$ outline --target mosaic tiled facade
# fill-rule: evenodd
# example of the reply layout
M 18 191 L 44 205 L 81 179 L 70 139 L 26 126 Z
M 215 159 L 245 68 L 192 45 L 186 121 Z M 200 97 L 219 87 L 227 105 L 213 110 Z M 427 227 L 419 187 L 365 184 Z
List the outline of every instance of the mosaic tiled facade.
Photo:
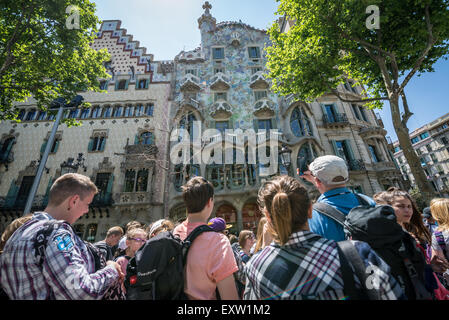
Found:
M 326 154 L 335 154 L 346 158 L 350 171 L 349 186 L 353 189 L 370 195 L 390 186 L 401 187 L 402 179 L 387 148 L 385 137 L 386 132 L 379 117 L 369 110 L 339 101 L 333 96 L 324 95 L 312 103 L 296 102 L 290 97 L 281 98 L 269 90 L 271 83 L 266 78 L 266 58 L 264 49 L 270 42 L 266 31 L 257 29 L 240 22 L 217 22 L 210 12 L 211 6 L 207 3 L 203 6 L 205 12 L 198 20 L 201 37 L 201 46 L 191 51 L 179 53 L 175 58 L 175 77 L 173 119 L 178 128 L 192 129 L 193 120 L 201 121 L 203 129 L 217 128 L 223 134 L 226 129 L 276 129 L 280 132 L 278 148 L 285 145 L 292 149 L 290 174 L 298 178 L 297 169 L 303 171 L 314 157 Z M 194 175 L 201 175 L 213 182 L 216 192 L 214 214 L 223 217 L 237 229 L 254 229 L 260 216 L 256 204 L 257 191 L 264 180 L 268 178 L 260 175 L 261 166 L 246 163 L 241 165 L 217 165 L 195 164 L 192 160 L 191 164 L 171 165 L 172 176 L 169 191 L 170 217 L 175 220 L 185 218 L 185 212 L 179 187 Z M 360 97 L 361 88 L 352 87 L 349 82 L 340 88 L 341 94 L 347 97 Z M 287 174 L 287 169 L 280 165 L 277 174 Z M 173 141 L 172 147 L 179 142 Z M 310 185 L 305 186 L 314 191 Z

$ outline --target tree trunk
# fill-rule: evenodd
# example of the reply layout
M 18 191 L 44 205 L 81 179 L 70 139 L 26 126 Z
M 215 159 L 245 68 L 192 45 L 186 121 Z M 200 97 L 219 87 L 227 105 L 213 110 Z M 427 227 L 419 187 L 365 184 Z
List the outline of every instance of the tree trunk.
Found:
M 411 172 L 415 179 L 415 184 L 422 194 L 428 206 L 430 204 L 430 200 L 437 196 L 429 182 L 421 164 L 420 160 L 415 152 L 410 139 L 409 130 L 406 125 L 406 124 L 401 121 L 401 117 L 399 109 L 399 96 L 396 94 L 391 94 L 389 99 L 390 103 L 390 107 L 393 124 L 403 153 L 410 167 Z

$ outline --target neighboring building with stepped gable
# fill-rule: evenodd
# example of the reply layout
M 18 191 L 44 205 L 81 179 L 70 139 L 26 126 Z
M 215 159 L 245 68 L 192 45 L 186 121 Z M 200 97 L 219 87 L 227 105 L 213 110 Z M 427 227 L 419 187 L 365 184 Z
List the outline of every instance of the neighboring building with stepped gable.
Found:
M 103 21 L 92 47 L 97 50 L 107 48 L 112 60 L 105 65 L 113 78 L 101 81 L 101 87 L 108 93 L 81 92 L 85 101 L 91 103 L 91 109 L 67 109 L 64 116 L 82 121 L 82 126 L 69 128 L 60 124 L 49 156 L 33 204 L 33 211 L 45 208 L 48 198 L 49 187 L 56 178 L 67 172 L 76 172 L 88 175 L 101 191 L 95 198 L 88 213 L 77 221 L 74 228 L 83 239 L 97 241 L 104 238 L 108 228 L 135 220 L 149 223 L 164 217 L 166 174 L 169 134 L 167 130 L 171 105 L 169 99 L 173 66 L 173 61 L 156 61 L 120 25 L 120 20 Z M 39 157 L 43 152 L 53 126 L 55 116 L 38 110 L 33 99 L 25 103 L 19 103 L 21 123 L 6 121 L 0 124 L 1 153 L 0 158 L 0 232 L 15 218 L 22 215 L 26 200 L 37 171 Z M 76 163 L 81 152 L 80 160 L 84 159 L 77 168 Z
M 222 140 L 235 141 L 235 136 L 225 136 L 225 129 L 255 129 L 278 129 L 281 134 L 279 140 L 279 151 L 284 143 L 292 150 L 290 174 L 298 178 L 297 168 L 303 171 L 315 157 L 327 154 L 336 154 L 346 159 L 350 170 L 350 180 L 348 184 L 352 189 L 370 195 L 390 186 L 402 187 L 402 178 L 387 148 L 386 133 L 379 115 L 359 105 L 340 102 L 335 96 L 324 95 L 312 103 L 296 102 L 290 97 L 282 98 L 270 91 L 271 82 L 266 77 L 266 58 L 264 49 L 270 42 L 266 31 L 257 29 L 240 22 L 217 22 L 210 12 L 211 6 L 207 1 L 203 7 L 206 12 L 197 20 L 201 35 L 201 46 L 191 51 L 182 52 L 175 57 L 175 85 L 173 89 L 173 105 L 171 118 L 175 127 L 187 129 L 192 134 L 194 121 L 200 121 L 203 132 L 207 129 L 216 129 L 221 132 Z M 245 164 L 215 164 L 196 163 L 194 147 L 187 156 L 191 163 L 171 164 L 169 195 L 169 217 L 175 221 L 185 219 L 185 209 L 181 195 L 181 186 L 194 175 L 200 175 L 212 182 L 215 188 L 215 206 L 213 215 L 224 217 L 227 222 L 234 225 L 233 229 L 254 229 L 261 215 L 256 202 L 257 192 L 265 178 L 260 175 L 261 165 L 248 163 L 248 146 L 245 145 Z M 352 87 L 349 81 L 339 89 L 342 96 L 360 98 L 361 87 Z M 276 174 L 287 174 L 286 168 L 280 165 Z M 208 145 L 203 143 L 201 150 L 209 152 Z M 181 135 L 178 141 L 171 141 L 172 149 L 181 139 Z M 221 141 L 223 148 L 223 163 L 226 143 Z M 238 149 L 232 150 L 235 160 Z M 179 152 L 179 158 L 186 156 Z
M 445 197 L 449 197 L 449 112 L 433 121 L 415 130 L 409 134 L 413 147 L 420 160 L 428 180 L 439 196 Z M 399 141 L 395 141 L 392 145 L 395 159 L 405 179 L 410 182 L 411 187 L 415 187 L 415 180 L 410 170 L 410 166 L 404 156 L 399 144 Z

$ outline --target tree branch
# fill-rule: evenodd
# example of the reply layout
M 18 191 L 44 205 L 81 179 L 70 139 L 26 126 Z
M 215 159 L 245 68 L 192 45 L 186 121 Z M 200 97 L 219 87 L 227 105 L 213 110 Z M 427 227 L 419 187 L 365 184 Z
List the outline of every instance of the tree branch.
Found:
M 354 103 L 366 103 L 374 101 L 389 100 L 389 98 L 388 97 L 370 98 L 366 99 L 362 99 L 350 100 L 342 97 L 338 91 L 339 90 L 334 89 L 330 89 L 332 94 L 333 94 L 338 97 L 341 101 L 345 102 Z
M 428 38 L 426 47 L 418 59 L 415 63 L 413 68 L 410 72 L 405 78 L 401 85 L 400 85 L 398 93 L 401 94 L 405 87 L 421 65 L 427 55 L 437 40 L 433 37 L 432 26 L 430 19 L 429 7 L 430 6 L 426 5 L 425 10 L 425 18 L 428 36 Z
M 404 114 L 401 121 L 405 128 L 409 119 L 413 114 L 410 110 L 408 104 L 404 91 L 402 91 L 401 94 L 401 96 L 404 108 Z

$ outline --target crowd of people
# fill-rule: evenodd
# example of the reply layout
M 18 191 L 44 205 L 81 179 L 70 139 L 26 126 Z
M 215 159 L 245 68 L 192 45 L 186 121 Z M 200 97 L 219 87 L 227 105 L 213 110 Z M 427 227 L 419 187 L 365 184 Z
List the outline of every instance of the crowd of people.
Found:
M 421 214 L 409 192 L 393 188 L 375 194 L 373 198 L 352 192 L 346 185 L 349 179 L 348 170 L 344 160 L 335 156 L 323 156 L 315 159 L 301 177 L 315 186 L 321 195 L 314 201 L 300 181 L 288 176 L 278 176 L 264 183 L 258 193 L 258 204 L 263 216 L 258 223 L 256 234 L 251 230 L 241 230 L 238 235 L 228 232 L 231 226 L 221 217 L 210 218 L 214 208 L 214 189 L 211 183 L 202 177 L 193 177 L 182 188 L 182 195 L 186 208 L 186 220 L 179 222 L 162 219 L 146 225 L 137 221 L 130 221 L 124 228 L 117 226 L 108 229 L 105 239 L 92 245 L 80 239 L 71 227 L 87 210 L 98 189 L 88 177 L 78 174 L 66 174 L 57 179 L 50 189 L 48 205 L 44 211 L 24 216 L 11 223 L 0 238 L 0 279 L 2 299 L 126 299 L 126 289 L 123 283 L 126 276 L 128 263 L 149 240 L 164 232 L 169 232 L 183 240 L 199 226 L 208 225 L 214 232 L 202 232 L 190 246 L 184 270 L 184 294 L 188 300 L 217 300 L 317 299 L 330 300 L 350 299 L 413 300 L 449 300 L 449 199 L 435 198 Z M 362 237 L 350 232 L 352 223 L 359 224 L 358 230 L 366 230 Z

